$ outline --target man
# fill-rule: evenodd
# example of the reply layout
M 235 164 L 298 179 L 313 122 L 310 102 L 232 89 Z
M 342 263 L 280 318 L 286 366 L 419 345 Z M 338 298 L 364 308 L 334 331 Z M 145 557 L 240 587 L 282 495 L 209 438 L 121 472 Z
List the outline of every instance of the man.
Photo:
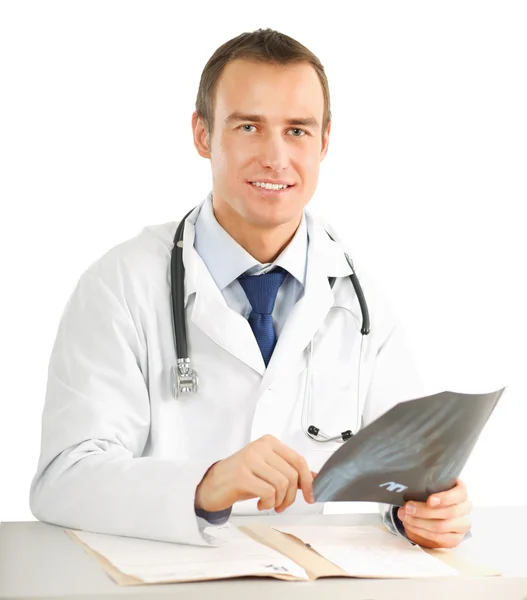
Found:
M 172 398 L 170 371 L 176 360 L 170 299 L 170 259 L 177 222 L 146 228 L 140 235 L 111 250 L 84 273 L 65 310 L 52 353 L 43 421 L 41 458 L 31 489 L 31 508 L 36 518 L 70 527 L 106 533 L 196 544 L 214 543 L 203 527 L 223 522 L 233 513 L 321 511 L 312 496 L 312 478 L 340 442 L 319 442 L 306 434 L 307 420 L 330 434 L 369 423 L 398 402 L 419 396 L 418 381 L 399 325 L 372 285 L 361 276 L 372 320 L 371 333 L 361 338 L 357 324 L 360 314 L 343 249 L 304 208 L 316 189 L 320 164 L 327 152 L 331 125 L 329 90 L 324 70 L 316 56 L 296 41 L 271 29 L 239 35 L 216 50 L 203 71 L 192 123 L 195 148 L 212 165 L 212 194 L 186 218 L 183 241 L 184 297 L 191 361 L 199 376 L 199 390 L 185 398 Z M 384 507 L 385 522 L 392 531 L 428 548 L 457 546 L 469 528 L 469 502 L 462 481 L 451 490 L 430 497 L 426 503 L 411 502 L 404 508 Z

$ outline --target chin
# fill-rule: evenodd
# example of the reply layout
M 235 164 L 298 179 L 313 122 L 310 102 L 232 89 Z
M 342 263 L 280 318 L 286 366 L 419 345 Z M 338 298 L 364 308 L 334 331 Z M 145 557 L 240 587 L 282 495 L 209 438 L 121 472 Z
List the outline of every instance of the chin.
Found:
M 257 202 L 252 201 L 245 203 L 243 210 L 243 215 L 245 219 L 259 224 L 278 225 L 297 219 L 302 214 L 303 206 L 297 206 L 290 202 L 263 201 Z
M 276 208 L 271 210 L 248 210 L 245 214 L 244 218 L 248 221 L 256 225 L 266 227 L 277 227 L 299 218 L 302 211 L 293 211 Z

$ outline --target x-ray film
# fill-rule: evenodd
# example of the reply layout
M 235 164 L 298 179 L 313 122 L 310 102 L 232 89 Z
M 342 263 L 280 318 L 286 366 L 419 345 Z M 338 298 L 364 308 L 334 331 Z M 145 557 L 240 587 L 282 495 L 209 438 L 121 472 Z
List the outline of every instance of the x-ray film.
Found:
M 368 501 L 402 505 L 409 500 L 425 501 L 430 494 L 447 490 L 454 486 L 482 430 L 495 407 L 505 388 L 485 394 L 472 394 L 444 392 L 398 404 L 344 443 L 325 463 L 313 482 L 313 487 L 316 501 Z

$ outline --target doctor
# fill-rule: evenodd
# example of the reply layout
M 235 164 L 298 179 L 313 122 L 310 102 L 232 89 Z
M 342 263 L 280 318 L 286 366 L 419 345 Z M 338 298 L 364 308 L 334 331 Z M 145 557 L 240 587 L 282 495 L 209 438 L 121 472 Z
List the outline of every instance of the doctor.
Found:
M 423 395 L 399 324 L 364 273 L 357 270 L 370 315 L 371 331 L 362 336 L 363 313 L 349 276 L 352 271 L 335 233 L 304 210 L 317 186 L 320 164 L 327 152 L 331 126 L 328 84 L 321 63 L 309 50 L 291 38 L 269 29 L 243 34 L 219 47 L 204 68 L 192 121 L 194 145 L 201 156 L 211 161 L 212 193 L 188 215 L 183 228 L 182 257 L 185 270 L 183 297 L 191 368 L 198 373 L 197 391 L 174 396 L 172 371 L 176 358 L 171 300 L 171 254 L 178 222 L 152 226 L 109 251 L 83 274 L 64 310 L 51 356 L 42 426 L 41 455 L 30 493 L 31 510 L 38 519 L 68 527 L 105 533 L 203 545 L 216 543 L 203 527 L 224 522 L 231 514 L 321 512 L 324 505 L 313 503 L 312 477 L 340 445 L 339 433 L 349 429 L 354 433 L 400 401 Z M 470 506 L 464 484 L 460 480 L 453 489 L 399 509 L 383 505 L 384 522 L 391 530 L 425 547 L 457 546 L 470 526 Z M 346 175 L 339 186 L 346 203 Z M 321 430 L 317 436 L 308 434 L 309 424 Z

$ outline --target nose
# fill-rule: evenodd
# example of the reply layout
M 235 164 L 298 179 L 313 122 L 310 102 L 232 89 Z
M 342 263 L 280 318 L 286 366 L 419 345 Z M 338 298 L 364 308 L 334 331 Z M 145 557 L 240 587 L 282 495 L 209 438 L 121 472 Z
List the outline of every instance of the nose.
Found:
M 288 164 L 288 152 L 287 143 L 280 134 L 268 133 L 261 142 L 260 157 L 260 161 L 262 166 L 278 172 L 287 168 Z

